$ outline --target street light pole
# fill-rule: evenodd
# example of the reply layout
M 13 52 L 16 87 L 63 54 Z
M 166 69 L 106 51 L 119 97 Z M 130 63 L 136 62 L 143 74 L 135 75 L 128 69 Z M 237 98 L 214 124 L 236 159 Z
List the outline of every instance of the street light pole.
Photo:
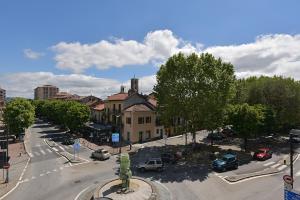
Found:
M 292 179 L 293 180 L 293 158 L 293 136 L 291 132 L 290 135 L 290 175 Z M 293 189 L 293 181 L 292 182 L 291 185 Z
M 9 126 L 7 123 L 7 131 L 6 140 L 7 144 L 6 157 L 6 164 L 8 164 L 8 156 L 9 158 L 8 151 L 8 145 L 9 147 L 8 140 L 9 130 Z M 6 178 L 5 183 L 8 183 L 9 181 L 9 170 L 7 167 L 6 172 Z

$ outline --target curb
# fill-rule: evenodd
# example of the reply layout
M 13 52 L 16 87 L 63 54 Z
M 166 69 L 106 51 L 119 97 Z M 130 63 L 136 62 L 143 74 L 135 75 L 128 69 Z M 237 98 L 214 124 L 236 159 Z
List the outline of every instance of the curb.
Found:
M 69 159 L 66 155 L 61 154 L 60 152 L 54 151 L 54 152 L 58 154 L 64 158 L 70 163 L 83 163 L 79 161 L 74 161 Z M 52 149 L 52 146 L 49 144 L 47 139 L 44 140 L 47 145 Z

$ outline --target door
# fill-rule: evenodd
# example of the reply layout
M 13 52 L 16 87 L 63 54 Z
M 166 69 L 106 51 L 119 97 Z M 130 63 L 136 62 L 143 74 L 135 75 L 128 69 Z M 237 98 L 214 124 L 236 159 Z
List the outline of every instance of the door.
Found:
M 139 132 L 139 143 L 142 143 L 143 141 L 143 132 L 141 132 L 143 131 Z

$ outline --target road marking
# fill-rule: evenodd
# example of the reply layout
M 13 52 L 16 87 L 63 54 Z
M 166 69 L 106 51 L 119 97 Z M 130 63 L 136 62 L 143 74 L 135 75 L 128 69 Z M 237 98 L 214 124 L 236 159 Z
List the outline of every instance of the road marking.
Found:
M 160 182 L 158 181 L 154 181 L 159 184 L 163 187 L 168 191 L 170 195 L 170 199 L 172 200 L 173 198 L 172 194 L 167 186 L 166 186 Z
M 282 164 L 279 163 L 272 165 L 271 168 L 275 168 L 281 165 Z
M 53 168 L 53 172 L 56 172 L 58 170 L 54 169 Z
M 42 145 L 38 144 L 37 143 L 36 147 L 40 147 Z
M 296 177 L 300 176 L 300 171 L 298 171 L 295 175 Z
M 286 168 L 288 166 L 285 165 L 283 165 L 277 168 L 279 171 L 280 171 Z
M 271 165 L 275 163 L 276 162 L 273 161 L 263 164 L 263 166 L 267 166 Z
M 52 147 L 53 150 L 57 152 L 59 150 L 54 147 Z
M 38 156 L 40 156 L 40 153 L 36 152 L 33 153 L 36 154 Z
M 63 147 L 59 146 L 58 146 L 61 150 L 65 151 L 65 149 Z
M 31 158 L 35 156 L 31 153 L 28 153 Z
M 65 168 L 61 167 L 58 169 L 62 170 Z
M 76 196 L 74 200 L 78 200 L 81 194 L 87 190 L 87 189 L 91 187 L 92 186 L 88 186 L 88 187 L 84 189 Z
M 46 174 L 50 174 L 52 172 L 48 171 L 47 170 Z
M 31 179 L 34 180 L 32 179 L 36 179 L 36 177 L 34 175 Z
M 29 180 L 30 179 L 26 179 L 21 182 L 28 182 Z
M 46 150 L 50 153 L 51 153 L 53 152 L 49 149 Z
M 40 152 L 44 155 L 46 155 L 46 154 L 41 148 Z

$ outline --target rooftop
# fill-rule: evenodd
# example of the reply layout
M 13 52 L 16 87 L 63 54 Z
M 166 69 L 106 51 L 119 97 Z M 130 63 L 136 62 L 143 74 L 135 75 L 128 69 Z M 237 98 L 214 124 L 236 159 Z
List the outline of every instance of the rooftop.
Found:
M 128 96 L 128 94 L 126 93 L 118 93 L 110 96 L 108 96 L 107 100 L 111 101 L 116 100 L 121 100 L 119 101 L 125 100 Z
M 144 104 L 137 104 L 133 105 L 129 107 L 126 109 L 124 110 L 127 111 L 133 111 L 137 112 L 148 111 L 152 111 L 152 109 Z

